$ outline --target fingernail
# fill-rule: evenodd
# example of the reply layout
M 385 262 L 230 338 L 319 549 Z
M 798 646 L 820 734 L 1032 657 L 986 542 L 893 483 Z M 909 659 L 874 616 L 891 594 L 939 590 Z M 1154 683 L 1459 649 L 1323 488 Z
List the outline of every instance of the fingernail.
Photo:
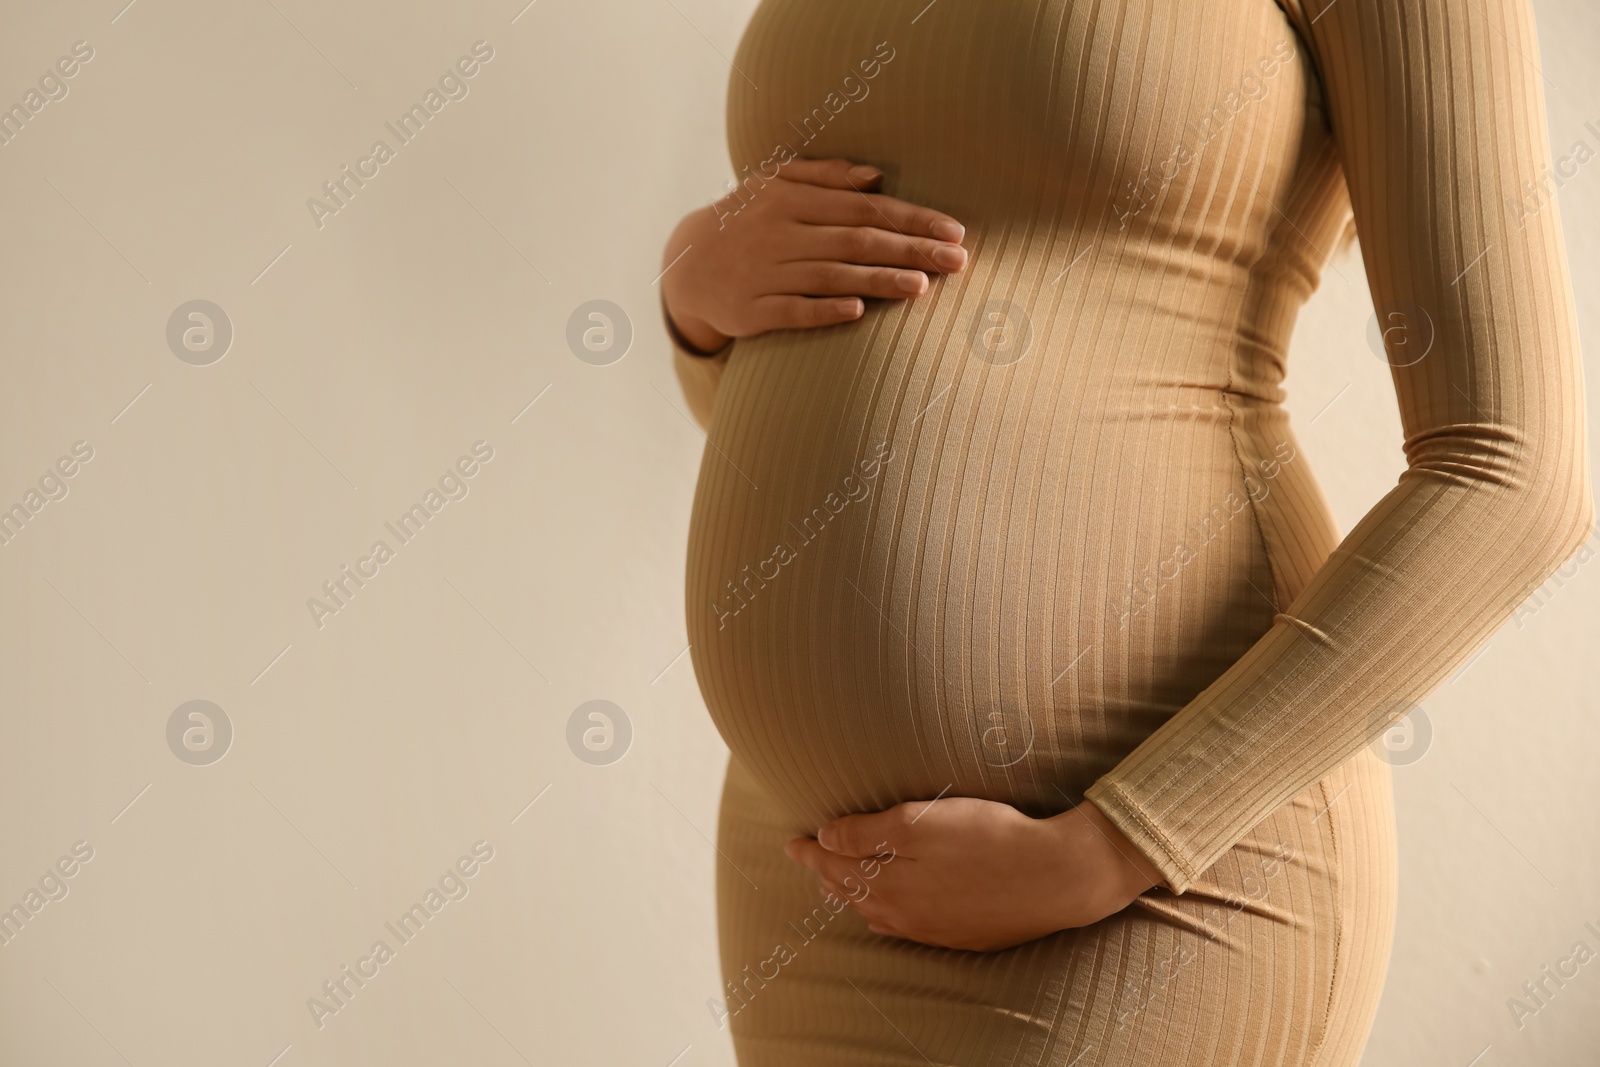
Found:
M 913 294 L 921 293 L 925 288 L 927 280 L 925 275 L 919 271 L 899 271 L 895 277 L 895 285 L 902 291 Z
M 930 229 L 931 235 L 939 239 L 954 242 L 959 242 L 963 239 L 965 231 L 963 226 L 953 220 L 943 219 L 934 223 Z
M 935 249 L 931 257 L 934 264 L 942 270 L 955 271 L 963 267 L 967 259 L 967 254 L 965 249 L 958 246 L 948 246 Z
M 836 833 L 831 826 L 825 826 L 818 831 L 817 838 L 818 843 L 824 848 L 830 851 L 834 851 L 834 846 Z
M 840 313 L 848 317 L 854 318 L 862 314 L 863 310 L 863 303 L 857 298 L 847 298 L 838 301 L 837 306 Z
M 849 177 L 856 181 L 865 183 L 874 181 L 882 177 L 882 171 L 875 167 L 867 165 L 857 165 L 850 168 L 848 172 Z

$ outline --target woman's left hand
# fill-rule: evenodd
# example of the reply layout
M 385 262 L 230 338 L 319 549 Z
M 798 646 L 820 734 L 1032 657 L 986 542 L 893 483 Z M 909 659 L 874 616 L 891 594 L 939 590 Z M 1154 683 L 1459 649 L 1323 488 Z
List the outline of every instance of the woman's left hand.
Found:
M 1035 819 L 1006 804 L 972 798 L 951 797 L 928 802 L 905 802 L 880 813 L 845 816 L 821 827 L 816 838 L 795 838 L 786 845 L 786 855 L 817 872 L 825 888 L 855 907 L 875 932 L 942 947 L 987 951 L 1004 949 L 1060 930 L 1088 925 L 1125 908 L 1147 889 L 1163 882 L 1160 873 L 1090 801 L 1052 818 Z

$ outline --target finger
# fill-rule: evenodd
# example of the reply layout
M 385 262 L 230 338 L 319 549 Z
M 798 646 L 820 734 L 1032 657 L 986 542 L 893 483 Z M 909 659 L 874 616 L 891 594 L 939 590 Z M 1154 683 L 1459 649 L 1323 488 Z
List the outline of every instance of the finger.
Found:
M 817 844 L 830 853 L 860 859 L 883 854 L 903 841 L 908 827 L 908 818 L 903 810 L 907 805 L 899 805 L 884 812 L 848 815 L 831 822 L 818 829 Z
M 892 267 L 875 267 L 828 261 L 801 261 L 782 265 L 777 273 L 778 284 L 789 292 L 811 296 L 849 295 L 897 299 L 918 296 L 928 291 L 930 284 L 928 276 L 920 270 L 909 270 Z
M 841 881 L 828 878 L 820 878 L 825 890 L 867 920 L 877 922 L 893 922 L 893 909 L 874 889 L 871 883 L 854 874 Z
M 818 189 L 800 199 L 797 209 L 797 220 L 820 225 L 866 226 L 885 228 L 904 235 L 928 237 L 958 243 L 964 235 L 964 228 L 955 219 L 939 211 L 882 194 L 852 192 L 830 189 Z
M 805 329 L 839 324 L 859 319 L 864 312 L 864 302 L 855 296 L 839 297 L 810 297 L 794 295 L 767 295 L 752 301 L 752 316 L 756 323 L 756 332 L 780 329 Z
M 852 894 L 841 884 L 828 878 L 818 875 L 818 880 L 822 888 L 824 897 L 832 897 L 837 899 L 841 905 L 849 905 L 852 901 Z M 861 893 L 859 888 L 853 896 L 860 897 Z
M 883 177 L 883 172 L 877 167 L 840 158 L 815 160 L 796 158 L 778 166 L 778 176 L 785 179 L 828 188 L 844 190 L 866 190 L 875 187 Z
M 798 838 L 786 843 L 785 852 L 790 859 L 811 869 L 828 881 L 840 884 L 855 871 L 850 859 L 833 854 L 821 847 L 816 840 L 809 838 Z
M 876 915 L 879 907 L 872 881 L 859 870 L 857 862 L 849 858 L 836 855 L 824 849 L 813 839 L 794 839 L 784 848 L 790 858 L 806 866 L 816 873 L 826 890 L 857 909 Z
M 842 885 L 834 878 L 812 863 L 808 861 L 810 857 L 800 851 L 800 841 L 810 839 L 797 839 L 786 844 L 784 851 L 791 860 L 806 868 L 814 878 L 819 891 L 823 897 L 835 896 L 848 903 L 848 895 Z
M 785 855 L 796 864 L 806 868 L 814 878 L 819 891 L 825 897 L 831 894 L 838 895 L 834 882 L 824 871 L 804 845 L 805 839 L 795 839 L 786 844 L 784 848 Z
M 830 898 L 838 898 L 841 908 L 848 903 L 846 895 L 840 886 L 819 873 L 812 871 L 819 893 L 826 901 Z
M 891 266 L 955 274 L 964 268 L 968 259 L 967 250 L 958 244 L 929 237 L 907 235 L 879 226 L 800 225 L 794 228 L 793 245 L 797 259 L 829 260 L 873 266 Z

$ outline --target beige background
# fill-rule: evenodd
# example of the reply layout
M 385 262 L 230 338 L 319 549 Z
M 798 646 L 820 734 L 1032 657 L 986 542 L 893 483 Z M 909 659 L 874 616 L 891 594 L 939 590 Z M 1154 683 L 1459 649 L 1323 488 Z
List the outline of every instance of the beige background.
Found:
M 675 218 L 715 196 L 728 171 L 721 120 L 728 65 L 751 0 L 553 0 L 436 4 L 101 0 L 11 8 L 0 36 L 0 103 L 18 101 L 80 39 L 95 55 L 0 153 L 0 340 L 5 361 L 0 506 L 16 503 L 81 439 L 95 454 L 1 552 L 0 907 L 17 903 L 80 840 L 94 853 L 0 953 L 0 1062 L 9 1065 L 732 1064 L 731 1046 L 705 1005 L 716 994 L 712 833 L 723 758 L 683 653 L 682 550 L 702 437 L 686 419 L 655 312 L 659 248 Z M 1588 964 L 1519 1029 L 1505 1002 L 1600 929 L 1600 726 L 1593 680 L 1600 615 L 1600 568 L 1576 567 L 1495 638 L 1464 675 L 1425 703 L 1434 737 L 1422 760 L 1395 768 L 1403 853 L 1400 934 L 1367 1064 L 1591 1064 L 1600 1042 L 1600 960 Z M 1340 258 L 1300 324 L 1290 385 L 1297 428 L 1346 529 L 1395 479 L 1401 434 L 1385 368 L 1364 339 L 1370 305 L 1357 253 Z M 1600 145 L 1600 15 L 1589 0 L 1537 0 L 1553 145 Z M 305 602 L 358 557 L 480 439 L 495 457 L 320 630 Z M 306 205 L 479 41 L 495 54 L 422 132 L 319 229 Z M 494 850 L 454 900 L 319 1029 L 306 1002 L 377 939 L 479 840 Z M 1579 168 L 1560 196 L 1583 332 L 1600 337 L 1600 162 Z M 173 309 L 198 297 L 222 306 L 236 333 L 226 357 L 206 367 L 179 361 L 164 338 Z M 625 359 L 592 367 L 567 350 L 567 317 L 597 297 L 623 306 L 636 330 Z M 165 739 L 173 709 L 194 698 L 219 704 L 236 732 L 224 759 L 204 767 L 179 761 Z M 595 697 L 623 707 L 634 731 L 625 759 L 591 767 L 567 746 L 568 716 Z

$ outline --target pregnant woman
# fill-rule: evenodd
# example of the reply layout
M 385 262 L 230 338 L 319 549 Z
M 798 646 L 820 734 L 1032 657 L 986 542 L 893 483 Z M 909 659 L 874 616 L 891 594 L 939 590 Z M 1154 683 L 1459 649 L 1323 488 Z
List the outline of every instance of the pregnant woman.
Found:
M 1555 202 L 1531 213 L 1521 194 L 1549 165 L 1534 23 L 1521 0 L 763 0 L 734 58 L 727 118 L 738 191 L 681 222 L 663 257 L 662 298 L 688 403 L 708 433 L 688 538 L 687 605 L 693 664 L 711 715 L 731 751 L 717 837 L 722 994 L 711 1006 L 746 1067 L 841 1065 L 1355 1065 L 1382 988 L 1394 921 L 1395 851 L 1390 779 L 1371 742 L 1453 671 L 1582 540 L 1593 522 L 1574 314 Z M 1408 468 L 1342 541 L 1281 403 L 1291 328 L 1353 216 L 1400 406 Z

